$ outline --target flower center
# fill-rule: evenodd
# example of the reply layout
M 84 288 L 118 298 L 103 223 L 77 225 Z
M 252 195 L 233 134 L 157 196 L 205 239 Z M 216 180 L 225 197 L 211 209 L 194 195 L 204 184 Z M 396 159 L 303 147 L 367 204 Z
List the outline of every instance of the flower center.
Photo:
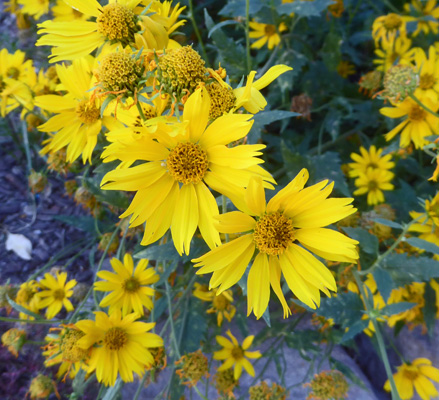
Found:
M 53 292 L 53 296 L 55 299 L 56 300 L 63 300 L 65 297 L 65 293 L 64 289 L 58 289 Z
M 369 191 L 372 191 L 378 188 L 378 185 L 376 181 L 372 180 L 368 182 L 368 187 Z
M 425 111 L 420 107 L 416 105 L 413 105 L 409 112 L 409 119 L 412 121 L 418 121 L 423 120 L 425 115 Z
M 174 178 L 174 179 L 183 184 L 187 184 L 191 183 L 196 184 L 202 180 L 209 166 L 207 154 L 201 147 L 200 145 L 188 142 L 189 143 L 179 143 L 169 154 L 167 160 L 168 171 Z
M 127 292 L 128 292 L 132 293 L 137 292 L 141 285 L 137 278 L 136 278 L 133 276 L 124 281 L 123 285 L 123 289 Z
M 103 58 L 97 74 L 99 80 L 105 90 L 110 91 L 120 91 L 126 89 L 134 92 L 134 87 L 138 82 L 142 73 L 142 68 L 135 59 L 128 54 L 123 52 L 116 52 L 109 54 Z
M 126 332 L 122 329 L 118 327 L 113 327 L 106 332 L 104 339 L 104 344 L 107 349 L 112 350 L 118 350 L 125 346 L 128 341 L 128 336 Z
M 224 87 L 216 82 L 214 82 L 209 85 L 205 86 L 208 92 L 211 100 L 211 104 L 209 112 L 209 118 L 213 120 L 217 118 L 230 111 L 233 107 L 236 101 L 236 97 L 231 89 Z
M 138 31 L 137 24 L 136 26 L 137 20 L 136 16 L 132 10 L 118 3 L 112 3 L 103 7 L 102 14 L 97 19 L 97 26 L 98 32 L 105 36 L 108 40 L 121 42 L 125 45 L 134 41 L 134 33 Z
M 368 169 L 370 167 L 375 169 L 379 167 L 378 166 L 375 162 L 369 162 L 371 163 L 367 164 L 366 169 Z
M 417 368 L 413 366 L 408 366 L 404 369 L 403 373 L 404 377 L 412 381 L 413 381 L 417 378 L 419 374 Z
M 214 297 L 213 300 L 213 306 L 214 306 L 216 310 L 221 311 L 225 310 L 228 307 L 229 303 L 229 302 L 224 295 L 220 294 L 220 295 Z
M 394 13 L 389 13 L 385 18 L 383 22 L 383 25 L 387 31 L 390 31 L 398 29 L 401 26 L 402 22 L 401 17 Z
M 81 122 L 85 124 L 90 125 L 97 121 L 100 117 L 100 110 L 95 106 L 94 102 L 89 102 L 85 100 L 83 100 L 77 105 L 76 110 L 77 115 Z
M 16 79 L 18 78 L 20 73 L 18 69 L 14 67 L 10 67 L 7 71 L 6 73 L 7 77 L 14 79 Z
M 266 26 L 265 24 L 264 31 L 266 36 L 271 36 L 275 34 L 276 34 L 276 27 L 273 25 L 267 24 Z
M 75 330 L 68 330 L 64 337 L 61 339 L 61 343 L 60 347 L 62 352 L 62 357 L 63 361 L 74 363 L 85 359 L 88 353 L 88 350 L 80 348 L 77 344 L 78 340 L 85 335 L 83 332 Z
M 434 85 L 436 80 L 432 74 L 425 74 L 420 76 L 419 85 L 420 88 L 424 90 L 426 90 L 432 88 Z
M 283 253 L 291 243 L 295 240 L 294 235 L 294 230 L 292 220 L 279 212 L 265 215 L 257 222 L 253 235 L 256 246 L 260 252 L 275 256 Z
M 232 356 L 235 360 L 239 360 L 243 358 L 244 358 L 244 353 L 243 349 L 239 346 L 235 347 L 234 347 L 231 352 Z

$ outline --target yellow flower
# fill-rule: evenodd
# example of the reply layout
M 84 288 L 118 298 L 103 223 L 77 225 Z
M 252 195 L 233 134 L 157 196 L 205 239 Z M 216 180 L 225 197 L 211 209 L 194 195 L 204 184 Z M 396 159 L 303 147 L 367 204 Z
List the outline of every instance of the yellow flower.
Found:
M 388 40 L 385 36 L 380 43 L 381 48 L 377 48 L 375 52 L 377 59 L 373 60 L 373 64 L 377 64 L 376 70 L 386 72 L 389 68 L 395 64 L 400 64 L 404 65 L 409 64 L 413 55 L 410 50 L 412 42 L 409 38 L 401 36 L 395 39 Z
M 410 302 L 415 304 L 412 308 L 403 312 L 389 316 L 388 321 L 388 325 L 393 328 L 398 321 L 403 321 L 406 323 L 411 323 L 415 325 L 424 324 L 424 317 L 422 311 L 425 305 L 424 292 L 425 294 L 425 282 L 413 282 L 413 283 L 404 287 L 396 289 L 393 289 L 388 300 L 388 304 L 396 304 L 400 302 Z
M 94 283 L 95 290 L 99 291 L 110 292 L 107 296 L 104 297 L 100 303 L 101 308 L 109 306 L 109 314 L 111 314 L 117 309 L 122 310 L 122 315 L 124 316 L 133 311 L 140 315 L 144 315 L 144 306 L 150 311 L 153 307 L 153 303 L 151 299 L 154 295 L 154 289 L 148 286 L 157 282 L 160 278 L 153 268 L 147 268 L 149 260 L 141 259 L 134 270 L 133 260 L 130 254 L 125 254 L 123 263 L 116 258 L 112 258 L 110 261 L 114 273 L 107 271 L 101 271 L 97 273 L 98 277 L 105 280 Z
M 179 254 L 189 254 L 191 240 L 198 226 L 204 239 L 211 249 L 220 244 L 219 234 L 215 228 L 213 217 L 219 213 L 217 203 L 209 188 L 226 195 L 233 200 L 240 187 L 246 187 L 252 176 L 261 176 L 265 181 L 274 182 L 270 175 L 257 164 L 264 162 L 258 156 L 265 145 L 241 145 L 230 148 L 227 145 L 246 136 L 252 126 L 251 115 L 226 114 L 208 125 L 210 102 L 206 89 L 202 88 L 194 92 L 185 104 L 181 123 L 173 123 L 179 130 L 172 136 L 163 130 L 157 130 L 154 134 L 156 141 L 147 133 L 140 138 L 123 146 L 108 146 L 103 157 L 113 156 L 122 161 L 143 160 L 147 162 L 133 167 L 117 169 L 106 174 L 102 181 L 102 189 L 136 191 L 134 198 L 127 210 L 122 214 L 121 218 L 131 215 L 130 226 L 137 226 L 147 222 L 141 244 L 146 245 L 154 242 L 162 237 L 170 227 L 174 244 Z M 268 182 L 266 187 L 273 187 Z
M 155 361 L 149 349 L 156 347 L 163 347 L 163 340 L 157 334 L 147 332 L 154 327 L 156 323 L 147 323 L 136 321 L 138 314 L 134 313 L 129 314 L 122 318 L 120 311 L 116 310 L 109 316 L 103 312 L 95 312 L 95 321 L 89 320 L 77 321 L 76 326 L 86 335 L 78 340 L 78 346 L 84 349 L 92 348 L 89 363 L 88 373 L 96 370 L 97 380 L 107 386 L 114 386 L 118 373 L 124 382 L 133 382 L 133 372 L 140 376 L 144 373 L 146 366 L 151 366 Z
M 406 117 L 403 121 L 385 135 L 386 140 L 390 141 L 399 133 L 401 133 L 400 142 L 400 147 L 406 148 L 412 141 L 417 149 L 421 148 L 429 142 L 424 138 L 436 134 L 439 124 L 439 119 L 418 105 L 415 101 L 408 97 L 402 102 L 397 104 L 393 107 L 385 107 L 380 109 L 380 113 L 391 118 L 397 118 Z M 424 105 L 434 111 L 438 111 L 439 103 L 432 103 L 429 98 L 418 98 Z
M 83 163 L 91 162 L 92 153 L 96 145 L 98 136 L 101 131 L 102 124 L 106 125 L 111 123 L 112 118 L 107 110 L 102 118 L 100 112 L 100 102 L 92 98 L 92 89 L 94 82 L 92 78 L 92 58 L 74 60 L 71 66 L 56 65 L 56 70 L 63 88 L 68 92 L 64 95 L 49 94 L 35 97 L 35 105 L 43 109 L 57 114 L 38 127 L 39 131 L 53 133 L 44 143 L 45 147 L 41 150 L 41 154 L 54 153 L 67 146 L 66 161 L 73 162 L 82 154 Z
M 247 358 L 254 359 L 258 359 L 263 355 L 258 351 L 248 351 L 253 342 L 254 336 L 248 336 L 243 342 L 241 346 L 232 334 L 229 329 L 226 333 L 232 341 L 222 336 L 216 336 L 216 340 L 223 348 L 222 350 L 214 352 L 213 358 L 216 360 L 225 360 L 223 364 L 218 369 L 218 371 L 223 371 L 234 367 L 234 379 L 238 380 L 242 373 L 242 367 L 253 377 L 255 376 L 255 372 L 253 366 Z
M 38 303 L 38 298 L 36 295 L 39 289 L 39 284 L 34 280 L 30 280 L 32 281 L 25 282 L 21 284 L 19 289 L 15 298 L 15 302 L 26 309 L 37 314 L 39 310 Z M 27 314 L 20 312 L 19 316 L 21 320 L 22 319 L 33 319 L 35 318 L 27 315 Z
M 327 199 L 334 185 L 326 180 L 304 189 L 305 184 L 309 176 L 308 171 L 304 169 L 285 188 L 277 193 L 266 205 L 264 189 L 260 180 L 253 177 L 247 189 L 242 191 L 240 203 L 235 203 L 240 211 L 233 211 L 217 217 L 219 222 L 217 228 L 220 232 L 227 233 L 248 232 L 192 261 L 196 263 L 195 267 L 202 267 L 196 274 L 213 273 L 210 282 L 210 287 L 219 287 L 218 294 L 231 287 L 240 280 L 256 252 L 256 256 L 250 268 L 247 281 L 248 315 L 253 311 L 257 318 L 261 317 L 268 306 L 271 286 L 282 304 L 285 318 L 291 313 L 281 288 L 280 281 L 282 273 L 292 292 L 304 303 L 314 309 L 320 305 L 320 290 L 330 296 L 329 290 L 337 291 L 335 280 L 331 272 L 315 257 L 307 249 L 318 256 L 333 261 L 355 262 L 358 257 L 356 248 L 357 242 L 336 231 L 322 227 L 336 222 L 352 214 L 357 210 L 350 205 L 352 198 L 335 198 Z M 299 246 L 297 241 L 306 248 Z
M 439 383 L 439 369 L 433 367 L 431 361 L 425 358 L 418 358 L 409 363 L 404 363 L 397 368 L 397 372 L 393 375 L 398 392 L 402 400 L 410 400 L 414 395 L 414 388 L 422 400 L 429 400 L 434 397 L 438 396 L 438 392 L 431 380 Z M 387 380 L 383 388 L 390 393 L 391 388 L 389 380 Z
M 230 323 L 236 312 L 236 308 L 232 305 L 233 299 L 233 292 L 230 290 L 225 291 L 217 295 L 217 289 L 208 290 L 207 285 L 200 285 L 199 283 L 195 283 L 195 290 L 193 291 L 193 295 L 198 298 L 204 301 L 208 302 L 212 302 L 212 307 L 206 311 L 209 313 L 217 313 L 217 324 L 220 328 L 225 317 Z
M 345 61 L 341 60 L 337 67 L 337 73 L 343 78 L 347 78 L 351 75 L 355 74 L 356 70 L 355 71 L 355 66 L 351 63 L 347 61 Z
M 437 35 L 439 31 L 439 22 L 434 20 L 439 18 L 439 7 L 437 7 L 437 1 L 435 0 L 419 1 L 421 0 L 412 0 L 410 4 L 405 4 L 403 9 L 407 12 L 410 12 L 412 7 L 417 15 L 418 16 L 405 16 L 404 19 L 408 22 L 413 21 L 417 21 L 417 27 L 413 35 L 415 38 L 422 30 L 426 35 L 431 31 Z
M 374 21 L 372 27 L 372 36 L 376 43 L 380 40 L 386 38 L 389 42 L 393 41 L 396 37 L 398 33 L 402 36 L 406 36 L 406 22 L 403 16 L 393 13 L 386 14 L 388 15 L 377 17 Z
M 391 161 L 392 156 L 393 155 L 389 154 L 382 156 L 383 149 L 377 149 L 373 144 L 368 151 L 363 147 L 360 147 L 360 151 L 361 155 L 356 153 L 351 153 L 350 158 L 356 162 L 348 164 L 350 168 L 349 175 L 351 177 L 358 177 L 360 173 L 365 173 L 368 168 L 379 169 L 384 170 L 388 170 L 394 167 L 395 163 Z
M 261 49 L 266 43 L 269 50 L 271 50 L 275 47 L 278 46 L 281 41 L 280 33 L 281 33 L 287 30 L 287 26 L 282 22 L 277 28 L 275 25 L 260 23 L 254 21 L 250 21 L 249 25 L 252 30 L 249 34 L 249 37 L 253 39 L 260 38 L 250 46 L 252 48 Z
M 79 20 L 63 22 L 46 21 L 38 25 L 39 29 L 38 33 L 44 35 L 37 41 L 36 46 L 54 46 L 51 51 L 50 62 L 55 62 L 65 60 L 71 60 L 83 57 L 105 44 L 135 45 L 139 49 L 143 48 L 162 50 L 167 47 L 169 39 L 167 29 L 159 22 L 163 20 L 161 16 L 158 23 L 155 16 L 140 15 L 144 8 L 137 7 L 141 0 L 127 0 L 109 1 L 108 5 L 102 6 L 95 0 L 65 0 L 68 4 L 83 14 L 89 19 L 94 17 L 96 21 L 87 21 Z
M 414 93 L 416 97 L 429 98 L 433 103 L 437 103 L 439 96 L 439 58 L 434 46 L 429 46 L 428 59 L 423 49 L 417 48 L 415 53 L 414 60 L 417 72 L 419 70 L 419 82 L 418 87 Z
M 61 310 L 63 306 L 69 312 L 74 309 L 72 304 L 68 298 L 73 295 L 73 288 L 77 283 L 75 279 L 71 280 L 66 283 L 67 277 L 67 273 L 65 272 L 59 273 L 57 270 L 56 274 L 56 278 L 49 273 L 46 273 L 43 279 L 39 283 L 42 290 L 35 295 L 39 300 L 38 305 L 39 309 L 46 308 L 46 319 L 53 319 Z
M 390 183 L 394 177 L 393 173 L 385 169 L 373 168 L 369 167 L 365 172 L 359 172 L 358 177 L 355 181 L 355 185 L 358 189 L 352 194 L 357 195 L 362 195 L 367 193 L 367 205 L 375 205 L 385 201 L 384 193 L 381 191 L 394 190 L 394 185 Z
M 49 0 L 37 0 L 39 1 L 31 0 L 18 0 L 18 4 L 22 6 L 21 10 L 20 10 L 23 14 L 27 14 L 32 16 L 36 21 L 43 15 L 48 13 L 50 4 Z

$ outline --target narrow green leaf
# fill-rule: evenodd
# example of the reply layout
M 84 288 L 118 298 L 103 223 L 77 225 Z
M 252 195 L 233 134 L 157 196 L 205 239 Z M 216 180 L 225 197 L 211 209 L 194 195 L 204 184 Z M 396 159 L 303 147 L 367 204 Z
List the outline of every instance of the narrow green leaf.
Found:
M 102 400 L 114 400 L 119 399 L 119 397 L 120 391 L 123 385 L 123 383 L 120 377 L 118 377 L 116 381 L 115 385 L 107 389 L 105 395 Z
M 403 229 L 403 226 L 400 224 L 396 222 L 385 219 L 379 218 L 374 218 L 371 220 L 379 224 L 391 227 L 392 228 L 399 229 Z
M 374 255 L 378 255 L 378 238 L 367 231 L 361 228 L 356 228 L 344 227 L 343 230 L 347 233 L 349 237 L 359 241 L 359 245 L 361 250 L 368 254 Z
M 342 336 L 341 341 L 342 343 L 352 339 L 357 335 L 364 331 L 364 330 L 369 324 L 369 319 L 364 319 L 366 320 L 360 320 L 354 323 L 353 325 L 349 326 L 349 330 Z
M 11 299 L 10 299 L 8 295 L 6 295 L 8 303 L 10 304 L 12 308 L 13 308 L 17 311 L 25 314 L 38 320 L 44 319 L 42 317 L 42 316 L 31 311 L 18 304 L 14 301 Z
M 377 285 L 378 290 L 382 296 L 385 302 L 387 303 L 394 285 L 393 280 L 390 274 L 385 270 L 379 267 L 372 272 L 374 278 Z
M 399 314 L 408 310 L 409 310 L 414 307 L 418 303 L 404 302 L 399 302 L 401 303 L 391 304 L 386 306 L 379 311 L 384 315 L 390 316 L 392 315 Z
M 406 242 L 415 247 L 435 254 L 439 254 L 439 247 L 435 244 L 425 240 L 416 237 L 413 237 L 406 239 Z

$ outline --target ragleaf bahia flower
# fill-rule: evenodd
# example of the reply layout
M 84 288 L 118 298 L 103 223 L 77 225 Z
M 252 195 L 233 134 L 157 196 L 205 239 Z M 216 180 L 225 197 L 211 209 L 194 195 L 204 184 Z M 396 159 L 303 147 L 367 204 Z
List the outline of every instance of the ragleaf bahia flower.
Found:
M 351 159 L 356 162 L 348 164 L 351 169 L 349 172 L 349 177 L 358 177 L 360 173 L 365 173 L 368 168 L 387 170 L 391 169 L 396 165 L 391 160 L 393 155 L 389 154 L 382 156 L 383 149 L 377 149 L 373 144 L 368 151 L 363 147 L 360 147 L 360 151 L 361 155 L 356 153 L 351 153 Z
M 196 274 L 213 273 L 210 282 L 210 287 L 219 287 L 218 294 L 231 287 L 240 280 L 254 256 L 247 280 L 248 314 L 253 310 L 257 318 L 261 317 L 267 308 L 270 296 L 270 284 L 282 304 L 285 318 L 289 315 L 290 311 L 281 288 L 280 281 L 282 273 L 291 291 L 303 302 L 313 309 L 320 305 L 320 290 L 330 296 L 329 290 L 336 291 L 336 283 L 332 274 L 310 251 L 323 258 L 333 261 L 355 262 L 358 257 L 356 248 L 357 242 L 336 231 L 322 227 L 336 222 L 354 213 L 356 209 L 351 206 L 352 198 L 327 198 L 332 191 L 333 183 L 328 185 L 328 181 L 323 181 L 307 188 L 303 188 L 309 176 L 307 170 L 303 169 L 284 189 L 280 191 L 266 204 L 264 191 L 261 180 L 255 178 L 251 180 L 249 186 L 241 195 L 242 202 L 236 205 L 242 211 L 234 211 L 218 216 L 218 231 L 225 233 L 244 233 L 239 237 L 192 261 L 196 263 L 195 267 L 202 267 Z

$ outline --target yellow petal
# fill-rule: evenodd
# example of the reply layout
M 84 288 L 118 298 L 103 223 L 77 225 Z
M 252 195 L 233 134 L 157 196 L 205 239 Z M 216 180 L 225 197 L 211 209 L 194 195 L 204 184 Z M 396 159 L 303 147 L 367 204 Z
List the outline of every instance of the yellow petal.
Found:
M 256 257 L 250 269 L 247 281 L 247 300 L 248 304 L 247 309 L 247 317 L 253 311 L 258 320 L 263 314 L 268 306 L 270 295 L 270 275 L 267 255 L 263 253 L 259 253 Z
M 253 87 L 258 90 L 260 90 L 264 88 L 270 84 L 270 83 L 276 79 L 282 74 L 288 71 L 292 70 L 294 69 L 290 67 L 282 64 L 278 65 L 276 65 L 272 67 L 260 78 L 253 83 Z
M 251 178 L 247 188 L 245 192 L 245 199 L 247 206 L 250 211 L 251 215 L 260 216 L 265 212 L 266 207 L 265 192 L 262 183 L 262 178 Z
M 198 142 L 206 128 L 208 121 L 210 105 L 211 101 L 208 92 L 203 86 L 201 89 L 197 89 L 188 99 L 184 106 L 183 119 L 185 121 L 190 121 L 187 128 L 189 132 L 189 137 L 192 142 Z

